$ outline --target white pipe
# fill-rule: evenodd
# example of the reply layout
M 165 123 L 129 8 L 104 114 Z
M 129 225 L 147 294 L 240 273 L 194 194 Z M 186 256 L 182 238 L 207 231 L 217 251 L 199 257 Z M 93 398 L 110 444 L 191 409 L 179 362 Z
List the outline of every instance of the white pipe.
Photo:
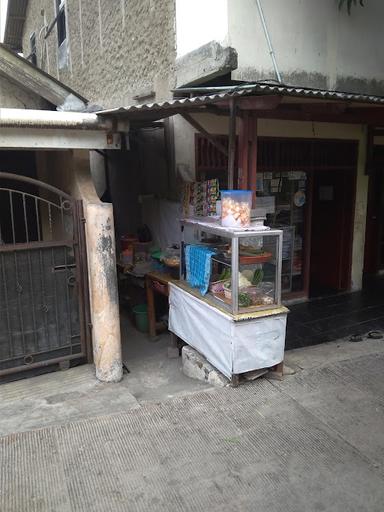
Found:
M 266 22 L 261 4 L 261 0 L 256 0 L 256 2 L 260 17 L 264 32 L 268 47 L 271 58 L 276 76 L 279 83 L 282 83 L 282 81 L 280 73 L 277 64 L 274 51 Z
M 8 127 L 52 128 L 71 129 L 81 129 L 108 130 L 112 129 L 112 121 L 99 118 L 95 113 L 62 112 L 43 110 L 0 108 L 0 127 Z

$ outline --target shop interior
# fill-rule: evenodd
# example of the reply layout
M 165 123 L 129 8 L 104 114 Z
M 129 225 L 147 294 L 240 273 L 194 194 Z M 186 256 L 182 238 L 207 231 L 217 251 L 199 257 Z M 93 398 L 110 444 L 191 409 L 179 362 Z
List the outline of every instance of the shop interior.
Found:
M 266 224 L 273 228 L 278 228 L 284 230 L 282 284 L 282 297 L 285 302 L 310 299 L 348 291 L 350 284 L 353 218 L 357 159 L 357 143 L 353 141 L 311 140 L 286 138 L 258 137 L 258 171 L 256 179 L 256 206 L 266 209 Z M 215 148 L 211 148 L 209 158 L 205 157 L 207 141 L 203 144 L 202 137 L 197 136 L 197 175 L 207 179 L 223 176 L 221 180 L 225 187 L 226 162 Z M 219 139 L 224 143 L 225 136 Z
M 135 378 L 139 374 L 145 375 L 149 367 L 163 374 L 163 385 L 166 390 L 170 381 L 174 385 L 174 372 L 180 373 L 179 346 L 170 357 L 170 336 L 167 331 L 168 321 L 168 283 L 158 275 L 156 279 L 148 279 L 148 274 L 165 273 L 172 278 L 178 278 L 180 274 L 180 250 L 181 234 L 179 221 L 183 214 L 183 197 L 185 193 L 185 184 L 176 182 L 169 170 L 167 151 L 164 143 L 166 127 L 161 124 L 131 137 L 129 150 L 118 154 L 105 152 L 105 163 L 107 188 L 104 197 L 113 203 L 115 215 L 118 279 L 121 310 L 121 320 L 124 362 L 130 378 Z M 273 302 L 277 279 L 274 266 L 266 261 L 264 270 L 266 278 L 269 272 L 271 276 L 268 281 L 274 285 L 267 292 L 272 296 L 262 300 Z M 218 177 L 204 182 L 216 184 L 215 201 L 219 196 L 219 188 L 227 183 Z M 215 277 L 225 273 L 225 262 L 215 262 Z M 250 284 L 260 264 L 248 269 Z M 152 176 L 154 159 L 158 176 Z M 275 249 L 271 245 L 270 258 Z
M 336 294 L 348 290 L 350 281 L 352 236 L 357 154 L 357 142 L 344 141 L 267 138 L 259 137 L 258 142 L 258 170 L 256 188 L 256 207 L 265 211 L 265 223 L 269 228 L 283 230 L 281 286 L 282 302 L 288 304 Z M 167 284 L 159 279 L 151 282 L 152 298 L 148 299 L 145 275 L 147 271 L 165 271 L 175 278 L 179 273 L 180 219 L 183 184 L 176 180 L 166 143 L 168 124 L 162 122 L 131 135 L 130 150 L 117 155 L 106 153 L 107 195 L 114 204 L 124 357 L 127 369 L 132 373 L 134 364 L 144 372 L 148 364 L 169 369 L 170 374 L 180 369 L 180 361 L 168 357 L 170 338 L 167 332 L 168 310 Z M 196 137 L 196 174 L 198 181 L 217 180 L 219 188 L 227 188 L 227 159 L 199 133 Z M 155 320 L 151 322 L 152 311 L 148 313 L 148 305 L 155 310 Z M 133 260 L 136 267 L 134 271 L 127 271 Z M 225 144 L 228 137 L 219 135 L 220 142 Z M 153 175 L 153 162 L 156 161 L 157 177 Z M 121 167 L 130 169 L 122 174 Z

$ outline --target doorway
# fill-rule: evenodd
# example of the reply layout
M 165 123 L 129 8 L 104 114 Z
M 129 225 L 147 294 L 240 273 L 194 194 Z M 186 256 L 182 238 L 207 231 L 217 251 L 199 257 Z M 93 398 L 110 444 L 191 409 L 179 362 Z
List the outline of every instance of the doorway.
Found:
M 310 297 L 317 297 L 348 290 L 350 286 L 352 253 L 353 225 L 353 220 L 355 189 L 355 172 L 348 170 L 314 170 L 313 176 L 312 214 L 311 227 L 310 270 Z
M 369 178 L 368 203 L 367 213 L 366 232 L 364 268 L 364 273 L 370 275 L 376 274 L 384 270 L 384 147 L 380 146 L 375 146 L 373 153 L 373 168 L 372 173 Z

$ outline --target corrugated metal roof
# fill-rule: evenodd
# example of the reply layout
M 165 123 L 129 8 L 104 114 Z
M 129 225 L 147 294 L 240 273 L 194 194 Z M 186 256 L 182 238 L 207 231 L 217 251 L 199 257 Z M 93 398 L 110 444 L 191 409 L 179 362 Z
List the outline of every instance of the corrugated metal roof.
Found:
M 177 111 L 198 109 L 201 106 L 223 102 L 227 102 L 229 99 L 238 97 L 247 96 L 277 95 L 303 98 L 326 99 L 347 102 L 375 104 L 384 106 L 384 97 L 380 96 L 316 89 L 293 87 L 282 85 L 277 85 L 262 83 L 257 83 L 233 88 L 229 87 L 227 91 L 207 95 L 184 98 L 178 98 L 162 102 L 126 106 L 100 111 L 97 115 L 124 115 L 132 119 L 137 119 L 146 117 L 145 113 L 163 113 L 165 118 Z
M 9 0 L 8 4 L 6 26 L 5 30 L 4 39 L 4 43 L 14 50 L 18 52 L 22 52 L 22 42 L 23 30 L 28 2 L 28 0 Z

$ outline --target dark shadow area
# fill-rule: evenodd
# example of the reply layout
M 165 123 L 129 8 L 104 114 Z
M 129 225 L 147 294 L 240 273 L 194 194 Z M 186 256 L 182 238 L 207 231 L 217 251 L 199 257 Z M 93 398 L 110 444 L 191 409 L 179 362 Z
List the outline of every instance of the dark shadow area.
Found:
M 289 306 L 290 312 L 288 319 L 286 342 L 286 350 L 314 345 L 336 340 L 343 337 L 362 334 L 372 330 L 384 330 L 384 276 L 379 277 L 369 277 L 365 278 L 362 291 L 351 293 L 342 293 L 312 300 L 308 302 Z

